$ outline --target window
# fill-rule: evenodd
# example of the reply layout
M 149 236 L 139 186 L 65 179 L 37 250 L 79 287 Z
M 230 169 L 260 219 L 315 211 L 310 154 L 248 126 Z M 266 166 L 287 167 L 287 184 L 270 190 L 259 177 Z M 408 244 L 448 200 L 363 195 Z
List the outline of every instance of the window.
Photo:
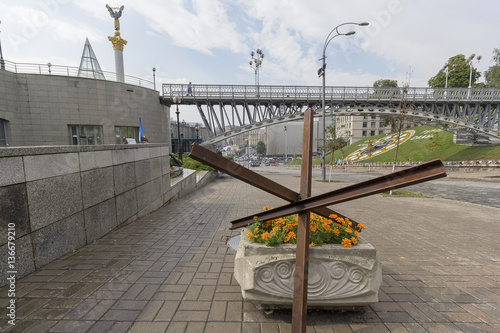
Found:
M 375 128 L 376 127 L 376 123 L 375 122 L 371 122 L 371 128 Z
M 362 126 L 363 128 L 367 128 L 367 122 L 363 122 Z
M 384 127 L 383 122 L 380 122 L 379 125 L 379 127 Z
M 383 130 L 379 130 L 378 133 L 379 135 L 384 134 L 384 131 Z
M 377 116 L 373 115 L 372 114 L 371 119 L 376 119 L 376 117 Z
M 370 133 L 370 136 L 374 136 L 375 135 L 375 131 L 373 129 Z
M 7 146 L 7 125 L 8 121 L 1 119 L 0 120 L 0 147 L 3 147 Z
M 70 135 L 70 141 L 72 145 L 90 145 L 103 144 L 102 126 L 96 125 L 69 125 Z
M 139 142 L 139 127 L 123 126 L 115 126 L 115 143 L 117 144 L 121 144 L 124 137 L 127 138 L 131 138 L 135 139 L 136 142 Z
M 367 131 L 365 130 L 362 131 L 362 136 L 365 137 L 367 136 Z
M 369 116 L 365 115 L 364 114 L 363 119 L 368 119 L 368 117 Z

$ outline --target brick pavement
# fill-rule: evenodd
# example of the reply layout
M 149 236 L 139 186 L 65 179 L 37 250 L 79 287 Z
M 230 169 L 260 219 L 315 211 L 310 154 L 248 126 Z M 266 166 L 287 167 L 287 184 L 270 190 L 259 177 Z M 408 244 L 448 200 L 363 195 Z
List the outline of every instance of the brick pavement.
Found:
M 101 239 L 47 265 L 36 272 L 17 281 L 17 318 L 15 327 L 9 326 L 6 319 L 7 287 L 0 288 L 0 332 L 289 332 L 291 315 L 286 310 L 267 314 L 242 301 L 239 287 L 232 274 L 235 252 L 226 246 L 227 239 L 239 232 L 228 230 L 228 220 L 260 211 L 264 205 L 278 206 L 283 201 L 227 176 L 222 176 L 195 193 L 168 205 L 145 217 L 112 232 Z M 369 227 L 362 235 L 377 248 L 379 260 L 383 263 L 383 283 L 380 290 L 380 303 L 355 311 L 313 311 L 309 313 L 308 332 L 500 332 L 500 209 L 442 199 L 424 198 L 401 198 L 374 196 L 333 207 Z M 276 173 L 265 175 L 298 191 L 299 178 Z M 318 193 L 341 187 L 346 184 L 313 182 L 313 192 Z

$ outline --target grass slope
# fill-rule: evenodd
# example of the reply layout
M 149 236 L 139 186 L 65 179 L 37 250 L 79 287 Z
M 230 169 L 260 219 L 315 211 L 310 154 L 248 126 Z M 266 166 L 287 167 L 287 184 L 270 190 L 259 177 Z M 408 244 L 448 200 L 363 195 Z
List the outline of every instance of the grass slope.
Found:
M 453 143 L 453 134 L 445 131 L 440 131 L 438 136 L 442 139 L 441 145 L 430 151 L 428 145 L 431 140 L 430 138 L 424 138 L 411 140 L 401 144 L 399 148 L 397 161 L 428 161 L 434 159 L 440 159 L 443 161 L 457 161 L 480 160 L 500 160 L 500 146 L 477 146 L 457 145 Z M 361 163 L 378 162 L 393 162 L 395 157 L 396 149 L 393 149 L 387 152 L 368 159 L 362 160 Z M 348 155 L 366 145 L 369 139 L 376 141 L 386 135 L 377 135 L 379 136 L 368 137 L 358 141 L 351 145 L 344 148 L 344 150 Z M 410 128 L 416 132 L 412 138 L 417 138 L 426 135 L 432 135 L 425 131 L 435 130 L 435 127 L 425 126 Z M 339 150 L 335 152 L 334 159 L 342 159 L 342 152 Z M 332 159 L 331 154 L 326 156 L 326 162 L 329 163 Z M 321 159 L 317 159 L 312 163 L 317 164 L 321 164 Z

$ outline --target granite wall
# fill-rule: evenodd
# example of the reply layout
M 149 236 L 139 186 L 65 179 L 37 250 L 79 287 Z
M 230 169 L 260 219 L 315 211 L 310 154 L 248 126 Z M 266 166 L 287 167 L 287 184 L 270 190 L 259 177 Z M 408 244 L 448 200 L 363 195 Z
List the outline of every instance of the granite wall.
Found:
M 7 271 L 13 270 L 8 267 L 8 232 L 14 227 L 17 278 L 24 276 L 67 253 L 96 240 L 121 224 L 135 220 L 159 208 L 165 203 L 179 196 L 179 186 L 171 187 L 170 181 L 169 146 L 160 144 L 138 145 L 64 146 L 40 147 L 2 148 L 0 154 L 0 285 L 6 284 Z M 192 183 L 196 184 L 195 173 L 182 187 L 193 188 Z

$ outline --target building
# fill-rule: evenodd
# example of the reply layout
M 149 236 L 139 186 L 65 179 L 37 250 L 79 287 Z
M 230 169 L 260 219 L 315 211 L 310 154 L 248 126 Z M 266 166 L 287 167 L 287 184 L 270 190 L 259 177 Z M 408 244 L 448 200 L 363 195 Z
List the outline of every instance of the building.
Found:
M 192 143 L 196 143 L 200 144 L 205 141 L 209 139 L 209 133 L 207 128 L 201 126 L 197 123 L 187 123 L 183 121 L 179 122 L 179 127 L 177 126 L 177 122 L 172 119 L 170 121 L 170 128 L 171 148 L 173 153 L 177 153 L 179 150 L 179 146 L 178 133 L 180 130 L 181 145 L 183 153 L 189 153 L 191 150 Z

